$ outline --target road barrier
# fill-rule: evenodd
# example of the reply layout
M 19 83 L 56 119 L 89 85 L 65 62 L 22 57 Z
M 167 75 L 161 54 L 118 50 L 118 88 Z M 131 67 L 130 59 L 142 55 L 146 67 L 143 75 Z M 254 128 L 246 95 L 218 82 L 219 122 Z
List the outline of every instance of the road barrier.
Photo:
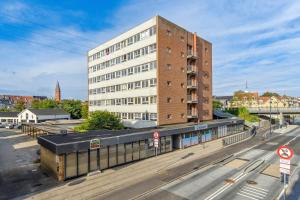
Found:
M 249 138 L 250 136 L 251 138 L 251 130 L 250 130 L 240 133 L 230 136 L 227 137 L 223 139 L 223 145 L 226 146 L 237 143 L 244 140 Z

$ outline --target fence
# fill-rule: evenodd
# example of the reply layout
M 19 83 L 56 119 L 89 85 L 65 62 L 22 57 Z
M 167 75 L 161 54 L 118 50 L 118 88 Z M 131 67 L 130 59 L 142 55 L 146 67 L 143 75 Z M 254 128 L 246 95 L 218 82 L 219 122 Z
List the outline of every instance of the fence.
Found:
M 223 146 L 226 146 L 237 143 L 243 140 L 248 139 L 251 135 L 251 131 L 250 130 L 240 133 L 230 136 L 227 137 L 223 139 Z

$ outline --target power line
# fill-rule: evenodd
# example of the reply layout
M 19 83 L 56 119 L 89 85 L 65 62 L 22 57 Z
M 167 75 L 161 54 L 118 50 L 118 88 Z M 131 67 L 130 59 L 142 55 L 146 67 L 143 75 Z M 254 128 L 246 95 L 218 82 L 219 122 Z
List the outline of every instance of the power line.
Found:
M 34 22 L 24 19 L 23 19 L 20 21 L 26 22 L 30 24 L 31 24 L 42 27 L 49 30 L 54 32 L 58 32 L 63 34 L 67 34 L 82 38 L 82 39 L 93 43 L 97 45 L 95 41 L 91 40 L 91 39 L 80 36 L 77 35 L 71 32 L 69 32 L 58 30 L 53 30 L 52 28 L 45 25 Z M 0 14 L 0 15 L 8 17 L 12 19 L 19 20 L 21 20 L 13 16 L 7 14 L 1 13 Z

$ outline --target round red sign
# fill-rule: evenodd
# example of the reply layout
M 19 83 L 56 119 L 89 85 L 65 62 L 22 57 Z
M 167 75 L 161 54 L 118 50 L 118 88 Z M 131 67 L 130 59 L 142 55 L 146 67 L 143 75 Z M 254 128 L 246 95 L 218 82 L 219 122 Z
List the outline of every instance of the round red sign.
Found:
M 277 150 L 277 154 L 278 154 L 280 158 L 289 160 L 290 159 L 293 157 L 294 153 L 292 149 L 287 146 L 280 146 Z
M 153 133 L 153 137 L 154 139 L 158 139 L 159 137 L 159 131 L 158 133 L 157 131 Z

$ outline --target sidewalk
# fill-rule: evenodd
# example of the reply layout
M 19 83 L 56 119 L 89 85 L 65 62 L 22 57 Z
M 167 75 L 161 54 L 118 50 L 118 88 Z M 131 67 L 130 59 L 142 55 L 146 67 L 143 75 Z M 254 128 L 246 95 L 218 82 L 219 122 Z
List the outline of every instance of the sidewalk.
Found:
M 274 133 L 284 134 L 288 132 L 292 131 L 300 126 L 296 125 L 287 125 L 289 126 L 278 129 L 274 130 Z
M 222 138 L 204 144 L 200 144 L 184 149 L 179 150 L 143 160 L 135 163 L 121 166 L 106 170 L 102 173 L 99 173 L 92 176 L 83 177 L 81 184 L 79 179 L 65 182 L 63 185 L 35 195 L 27 198 L 30 199 L 85 199 L 92 198 L 96 196 L 98 197 L 114 190 L 120 189 L 120 188 L 138 183 L 138 182 L 162 173 L 165 173 L 167 169 L 169 169 L 186 164 L 195 160 L 200 159 L 213 154 L 217 151 L 223 149 Z M 73 183 L 79 183 L 77 184 L 71 184 Z

